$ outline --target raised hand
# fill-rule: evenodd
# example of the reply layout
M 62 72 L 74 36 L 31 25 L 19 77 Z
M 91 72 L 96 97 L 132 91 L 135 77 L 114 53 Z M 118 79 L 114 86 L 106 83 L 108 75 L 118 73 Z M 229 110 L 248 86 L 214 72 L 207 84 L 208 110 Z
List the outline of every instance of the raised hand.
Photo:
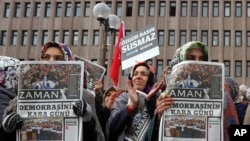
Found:
M 78 116 L 82 116 L 83 117 L 83 121 L 86 122 L 91 120 L 92 115 L 91 106 L 83 100 L 80 100 L 76 102 L 74 106 L 73 104 L 73 109 L 74 113 Z
M 131 80 L 127 80 L 126 83 L 126 88 L 128 92 L 129 100 L 128 101 L 128 105 L 129 105 L 134 109 L 136 109 L 138 105 L 138 96 L 135 88 L 132 87 Z

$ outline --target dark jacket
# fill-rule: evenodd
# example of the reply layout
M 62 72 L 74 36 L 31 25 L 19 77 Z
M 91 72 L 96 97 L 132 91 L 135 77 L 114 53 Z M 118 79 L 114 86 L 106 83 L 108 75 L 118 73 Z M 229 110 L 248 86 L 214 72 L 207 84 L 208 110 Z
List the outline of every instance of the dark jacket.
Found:
M 103 131 L 104 133 L 105 131 L 106 123 L 110 115 L 110 111 L 111 112 L 107 107 L 105 107 L 102 105 L 103 101 L 103 94 L 98 94 L 98 96 L 97 94 L 95 98 L 96 106 L 96 111 L 99 121 L 101 125 L 101 127 Z
M 5 132 L 4 131 L 2 127 L 2 123 L 5 109 L 9 106 L 9 101 L 13 99 L 16 95 L 16 94 L 12 92 L 7 90 L 4 88 L 0 86 L 0 124 L 1 122 L 0 127 L 0 140 L 3 141 L 13 141 L 17 140 L 15 138 L 15 133 L 10 134 Z

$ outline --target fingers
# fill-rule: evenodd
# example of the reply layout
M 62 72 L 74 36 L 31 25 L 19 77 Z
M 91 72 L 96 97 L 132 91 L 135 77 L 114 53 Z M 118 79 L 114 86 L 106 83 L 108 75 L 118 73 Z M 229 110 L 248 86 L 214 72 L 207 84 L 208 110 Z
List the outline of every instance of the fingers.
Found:
M 174 101 L 174 98 L 170 97 L 168 94 L 164 94 L 164 93 L 160 95 L 157 100 L 156 105 L 156 110 L 158 117 L 159 121 L 160 120 L 162 115 L 163 115 L 164 111 L 170 108 L 172 105 Z

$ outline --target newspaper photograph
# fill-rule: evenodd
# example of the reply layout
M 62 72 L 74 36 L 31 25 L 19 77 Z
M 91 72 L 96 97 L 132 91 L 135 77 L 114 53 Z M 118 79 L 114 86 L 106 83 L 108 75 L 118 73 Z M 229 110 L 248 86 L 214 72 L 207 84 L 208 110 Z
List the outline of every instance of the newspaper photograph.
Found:
M 159 141 L 193 141 L 197 140 L 202 141 L 223 141 L 223 119 L 224 83 L 224 64 L 215 62 L 191 61 L 185 61 L 178 64 L 173 67 L 171 73 L 167 76 L 168 84 L 165 93 L 169 95 L 175 99 L 175 100 L 172 106 L 164 112 L 163 116 L 160 123 L 159 137 Z
M 17 131 L 17 141 L 37 141 L 41 140 L 52 141 L 80 141 L 82 138 L 82 119 L 73 113 L 73 106 L 77 100 L 81 99 L 82 95 L 83 87 L 84 63 L 77 61 L 57 61 L 53 62 L 41 61 L 22 61 L 19 66 L 20 76 L 18 82 L 19 86 L 18 91 L 17 112 L 19 113 L 23 120 L 23 125 L 21 129 Z
M 92 62 L 89 60 L 76 55 L 74 55 L 74 60 L 78 61 L 82 61 L 84 62 L 84 66 L 86 67 L 84 67 L 87 77 L 86 75 L 87 79 L 87 90 L 88 90 L 94 94 L 94 84 L 95 80 L 102 80 L 104 75 L 106 71 L 106 68 L 96 63 Z

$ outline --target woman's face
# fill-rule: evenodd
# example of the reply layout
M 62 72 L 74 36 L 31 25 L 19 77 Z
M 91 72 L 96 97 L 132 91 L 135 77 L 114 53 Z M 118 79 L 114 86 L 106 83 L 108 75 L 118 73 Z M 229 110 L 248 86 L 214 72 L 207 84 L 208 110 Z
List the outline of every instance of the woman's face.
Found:
M 203 61 L 205 58 L 205 57 L 201 49 L 199 48 L 194 48 L 190 50 L 189 50 L 186 56 L 186 60 Z
M 108 106 L 110 101 L 112 104 L 111 104 L 112 106 L 114 102 L 117 97 L 118 96 L 115 96 L 117 92 L 114 90 L 110 90 L 106 95 L 104 101 L 105 106 L 110 107 Z
M 149 74 L 148 69 L 144 66 L 138 66 L 135 70 L 133 74 L 132 79 L 133 86 L 136 90 L 140 90 L 143 91 L 145 89 L 148 79 Z
M 47 48 L 47 49 L 42 58 L 43 61 L 65 61 L 64 59 L 64 55 L 62 51 L 63 50 L 61 50 L 57 47 L 51 47 Z

